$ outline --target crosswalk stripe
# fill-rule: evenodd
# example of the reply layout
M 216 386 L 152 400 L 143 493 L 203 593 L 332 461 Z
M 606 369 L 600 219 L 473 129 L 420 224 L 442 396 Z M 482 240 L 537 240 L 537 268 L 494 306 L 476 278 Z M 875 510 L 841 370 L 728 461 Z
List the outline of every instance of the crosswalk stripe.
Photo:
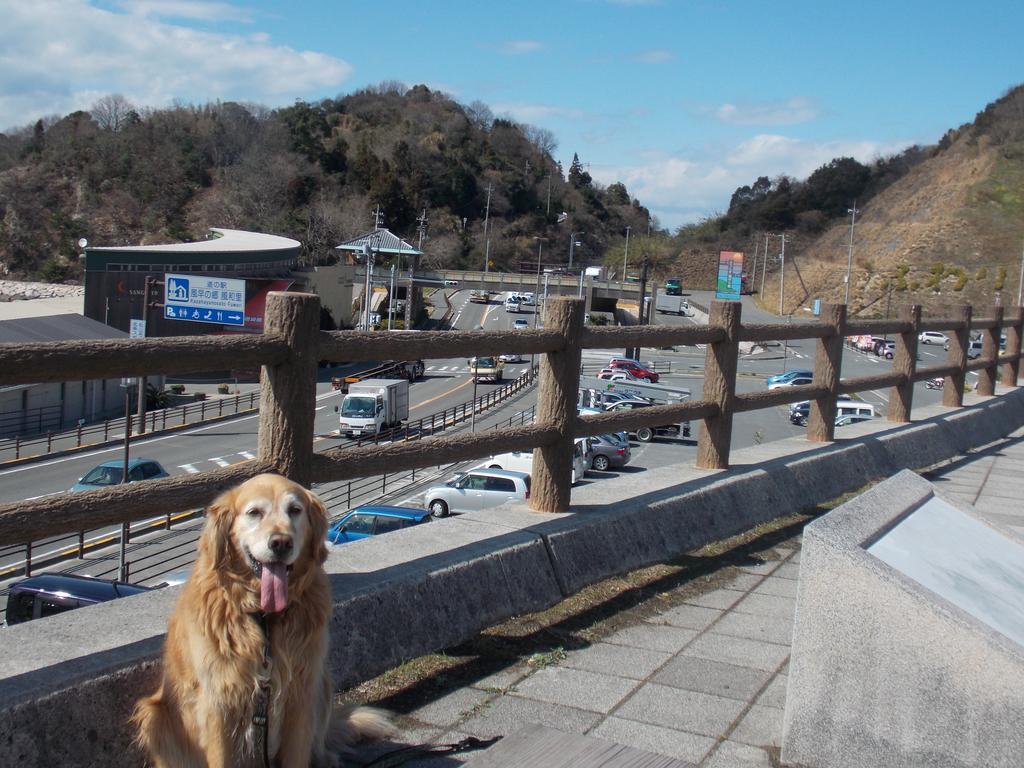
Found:
M 208 460 L 216 464 L 220 467 L 225 467 L 230 466 L 230 462 L 226 461 L 221 457 L 213 457 Z
M 183 465 L 179 465 L 179 468 L 184 469 L 187 473 L 192 474 L 199 473 L 199 469 L 197 469 L 194 465 L 190 464 L 185 464 Z
M 255 456 L 252 452 L 246 451 L 242 451 L 238 454 L 249 460 L 254 460 Z

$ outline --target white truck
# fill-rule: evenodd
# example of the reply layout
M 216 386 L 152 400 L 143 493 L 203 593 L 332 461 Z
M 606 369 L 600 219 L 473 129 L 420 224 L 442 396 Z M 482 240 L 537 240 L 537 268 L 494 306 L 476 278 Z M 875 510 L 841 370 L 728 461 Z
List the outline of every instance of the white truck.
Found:
M 409 417 L 409 381 L 405 379 L 368 379 L 350 384 L 348 391 L 340 407 L 339 432 L 350 437 L 379 434 L 388 429 L 402 424 Z
M 656 302 L 656 311 L 663 313 L 671 313 L 683 316 L 692 316 L 688 301 L 681 296 L 675 295 L 658 294 Z

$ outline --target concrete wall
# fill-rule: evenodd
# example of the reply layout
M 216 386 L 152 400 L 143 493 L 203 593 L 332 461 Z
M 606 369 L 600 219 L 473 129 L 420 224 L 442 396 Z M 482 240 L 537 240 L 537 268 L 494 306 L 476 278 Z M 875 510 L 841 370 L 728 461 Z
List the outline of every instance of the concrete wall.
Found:
M 865 547 L 934 494 L 930 483 L 908 471 L 881 484 L 809 525 L 804 531 L 796 613 L 784 722 L 782 762 L 814 768 L 860 768 L 867 766 L 969 768 L 1012 768 L 1024 763 L 1024 648 L 866 551 Z M 1023 545 L 1021 540 L 1005 529 L 1002 535 Z M 988 585 L 981 582 L 974 588 L 980 596 Z M 962 541 L 957 546 L 970 548 L 974 542 Z M 999 529 L 985 520 L 987 529 Z
M 732 471 L 703 471 L 686 465 L 623 475 L 619 480 L 585 481 L 573 490 L 573 513 L 537 516 L 521 505 L 471 514 L 339 547 L 327 561 L 335 603 L 330 664 L 337 685 L 346 686 L 369 678 L 415 656 L 452 645 L 505 618 L 546 607 L 597 580 L 673 557 L 782 514 L 792 513 L 908 467 L 924 468 L 1007 434 L 1024 424 L 1024 390 L 1014 390 L 989 398 L 973 398 L 967 409 L 920 408 L 920 421 L 906 427 L 867 423 L 844 428 L 841 442 L 819 447 L 797 438 L 735 451 Z M 171 588 L 0 630 L 0 766 L 134 766 L 141 762 L 124 723 L 135 699 L 155 686 L 159 645 L 176 593 Z

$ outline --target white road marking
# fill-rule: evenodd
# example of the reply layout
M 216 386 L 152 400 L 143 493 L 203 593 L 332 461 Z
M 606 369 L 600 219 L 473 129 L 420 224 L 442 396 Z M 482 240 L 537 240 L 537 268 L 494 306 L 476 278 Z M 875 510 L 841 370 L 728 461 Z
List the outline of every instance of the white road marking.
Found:
M 230 462 L 226 461 L 221 457 L 212 457 L 208 460 L 220 467 L 225 467 L 230 466 Z
M 252 452 L 246 451 L 240 451 L 239 454 L 248 460 L 254 460 L 256 457 Z
M 179 465 L 179 468 L 185 470 L 186 473 L 191 474 L 195 474 L 201 471 L 192 464 L 186 464 L 184 465 Z
M 63 491 L 59 491 L 26 498 L 25 501 L 38 499 L 60 494 L 65 492 Z

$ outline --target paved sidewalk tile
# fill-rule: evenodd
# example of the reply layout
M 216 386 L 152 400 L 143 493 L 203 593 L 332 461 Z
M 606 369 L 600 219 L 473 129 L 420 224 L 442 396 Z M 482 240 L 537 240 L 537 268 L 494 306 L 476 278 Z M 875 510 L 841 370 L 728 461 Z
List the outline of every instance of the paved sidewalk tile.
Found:
M 708 736 L 695 734 L 680 730 L 614 717 L 610 717 L 588 734 L 620 744 L 698 764 L 716 743 L 715 739 Z
M 636 680 L 644 679 L 670 659 L 672 655 L 666 652 L 649 649 L 603 643 L 596 643 L 587 648 L 567 652 L 566 658 L 559 662 L 560 666 L 567 667 Z
M 729 735 L 729 739 L 754 746 L 766 747 L 771 746 L 781 746 L 781 736 L 784 711 L 776 708 L 754 705 L 743 718 L 733 732 Z
M 714 626 L 714 632 L 722 634 L 769 642 L 784 645 L 792 645 L 793 620 L 785 615 L 760 615 L 741 613 L 737 610 L 729 613 Z
M 514 732 L 524 725 L 535 723 L 550 725 L 557 723 L 558 729 L 567 732 L 583 734 L 597 724 L 601 718 L 600 713 L 520 697 L 516 695 L 506 695 L 496 699 L 480 711 L 477 715 L 461 724 L 458 730 L 482 738 L 507 735 Z
M 471 687 L 484 691 L 495 692 L 505 690 L 513 686 L 517 681 L 534 671 L 527 664 L 520 662 L 485 677 L 473 683 Z
M 733 611 L 742 613 L 776 617 L 786 617 L 791 619 L 795 611 L 795 598 L 770 595 L 765 594 L 751 593 L 733 607 Z
M 759 561 L 752 558 L 749 563 L 738 566 L 742 571 L 758 575 L 769 575 L 779 566 L 780 560 L 775 560 Z
M 756 702 L 759 705 L 784 709 L 788 682 L 788 675 L 779 673 L 771 682 Z
M 799 567 L 795 564 L 787 563 L 782 565 L 772 573 L 773 576 L 797 580 L 799 576 Z
M 621 630 L 608 637 L 604 638 L 604 642 L 619 645 L 630 646 L 671 653 L 677 653 L 698 634 L 695 630 L 667 625 L 657 625 L 644 623 Z
M 704 735 L 716 738 L 724 733 L 745 707 L 745 702 L 651 683 L 644 686 L 613 713 L 616 717 L 648 723 Z
M 765 684 L 771 675 L 769 671 L 736 665 L 700 657 L 680 655 L 671 661 L 652 678 L 653 682 L 693 691 L 749 702 Z
M 729 609 L 733 605 L 743 596 L 732 590 L 722 589 L 718 589 L 688 598 L 684 601 L 688 604 L 721 610 Z
M 463 719 L 473 713 L 475 709 L 483 705 L 493 694 L 471 688 L 460 688 L 409 713 L 411 717 L 421 722 L 445 728 L 450 728 Z
M 648 623 L 657 624 L 665 624 L 702 631 L 723 615 L 724 611 L 711 608 L 685 604 L 663 612 L 655 617 L 648 619 Z
M 797 582 L 791 579 L 774 576 L 764 579 L 764 581 L 752 590 L 752 594 L 766 594 L 780 597 L 795 598 L 797 590 Z
M 755 747 L 730 741 L 726 741 L 721 743 L 716 751 L 706 762 L 702 764 L 702 768 L 773 768 L 768 754 L 765 750 Z
M 707 633 L 698 638 L 684 650 L 683 654 L 772 672 L 786 659 L 790 652 L 791 647 L 712 633 Z
M 555 666 L 542 669 L 519 683 L 515 690 L 515 695 L 532 699 L 604 713 L 608 712 L 631 693 L 637 685 L 637 681 L 583 670 Z
M 728 583 L 723 585 L 723 589 L 745 592 L 759 584 L 764 577 L 756 574 L 743 571 L 736 574 Z

